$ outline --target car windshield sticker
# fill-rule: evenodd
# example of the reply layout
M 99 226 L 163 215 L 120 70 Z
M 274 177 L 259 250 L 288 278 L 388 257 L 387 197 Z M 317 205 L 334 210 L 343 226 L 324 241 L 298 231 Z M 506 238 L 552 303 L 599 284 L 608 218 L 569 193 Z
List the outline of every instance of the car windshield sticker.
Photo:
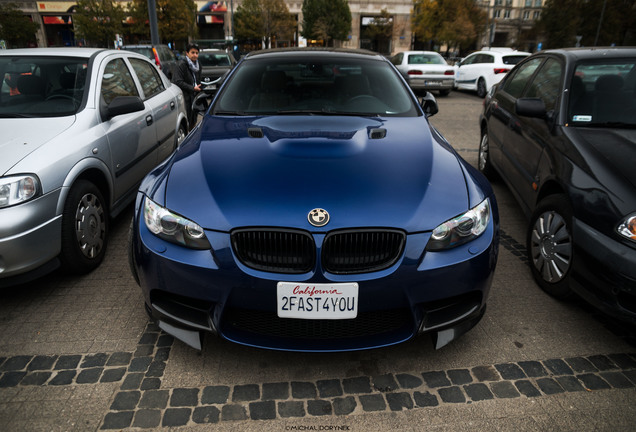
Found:
M 592 116 L 590 115 L 574 115 L 573 117 L 573 121 L 578 122 L 588 122 L 592 121 Z

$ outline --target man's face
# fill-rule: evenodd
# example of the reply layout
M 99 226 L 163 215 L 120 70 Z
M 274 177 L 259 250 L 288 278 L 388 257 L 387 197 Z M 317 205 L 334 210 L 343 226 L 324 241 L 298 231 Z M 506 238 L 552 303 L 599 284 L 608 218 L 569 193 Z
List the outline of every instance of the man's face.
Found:
M 193 62 L 197 61 L 199 54 L 199 50 L 192 48 L 186 54 L 191 61 Z

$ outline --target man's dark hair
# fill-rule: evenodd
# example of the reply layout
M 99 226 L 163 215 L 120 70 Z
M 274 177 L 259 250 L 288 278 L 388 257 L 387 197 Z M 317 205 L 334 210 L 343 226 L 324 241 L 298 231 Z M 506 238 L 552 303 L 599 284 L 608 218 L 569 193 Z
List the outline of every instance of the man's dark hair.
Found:
M 194 43 L 191 43 L 186 45 L 186 52 L 188 52 L 192 49 L 197 49 L 195 50 L 200 51 L 200 49 L 198 45 Z

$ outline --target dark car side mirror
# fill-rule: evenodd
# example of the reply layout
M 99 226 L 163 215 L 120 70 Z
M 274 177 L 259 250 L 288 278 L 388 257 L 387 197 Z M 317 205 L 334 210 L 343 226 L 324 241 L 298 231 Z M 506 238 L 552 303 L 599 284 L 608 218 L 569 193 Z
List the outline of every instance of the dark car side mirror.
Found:
M 145 108 L 143 101 L 139 97 L 135 96 L 120 96 L 114 98 L 111 102 L 105 109 L 102 114 L 106 121 L 116 116 L 144 110 Z
M 547 114 L 545 104 L 542 99 L 538 98 L 521 98 L 517 100 L 515 106 L 515 111 L 517 115 L 529 117 L 540 118 L 546 118 Z
M 438 105 L 435 98 L 430 92 L 426 92 L 426 93 L 421 99 L 420 104 L 426 116 L 430 117 L 436 114 L 439 110 Z

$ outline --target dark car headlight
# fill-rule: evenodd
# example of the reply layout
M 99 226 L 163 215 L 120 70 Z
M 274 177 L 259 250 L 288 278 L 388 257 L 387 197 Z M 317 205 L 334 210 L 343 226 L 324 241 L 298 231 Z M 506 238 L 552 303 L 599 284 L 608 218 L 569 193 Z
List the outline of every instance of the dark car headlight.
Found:
M 433 230 L 426 248 L 429 251 L 437 251 L 452 248 L 468 242 L 480 236 L 486 229 L 490 220 L 490 206 L 489 199 L 486 199 L 479 204 L 465 213 L 441 224 Z
M 619 234 L 631 240 L 636 242 L 636 214 L 632 214 L 625 219 L 617 228 Z
M 203 250 L 212 248 L 202 227 L 194 222 L 168 210 L 146 197 L 144 201 L 143 210 L 143 215 L 145 224 L 149 231 L 161 238 L 167 241 L 190 248 Z
M 8 207 L 28 201 L 38 195 L 40 188 L 40 183 L 37 176 L 27 174 L 0 178 L 0 208 Z

